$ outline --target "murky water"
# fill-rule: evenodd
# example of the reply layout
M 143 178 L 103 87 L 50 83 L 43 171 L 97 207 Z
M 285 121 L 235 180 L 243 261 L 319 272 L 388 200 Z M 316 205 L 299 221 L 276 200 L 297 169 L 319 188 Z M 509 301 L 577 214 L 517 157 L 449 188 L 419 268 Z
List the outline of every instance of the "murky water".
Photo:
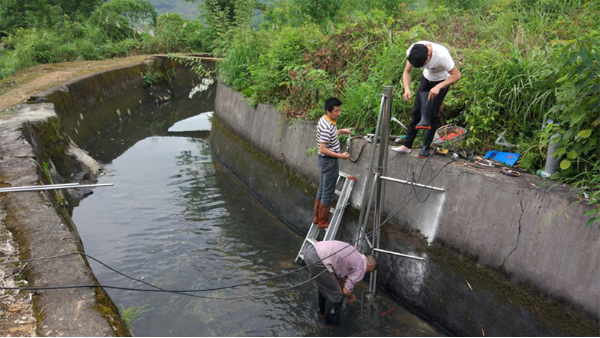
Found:
M 225 169 L 213 159 L 208 139 L 212 106 L 210 97 L 190 100 L 185 98 L 158 109 L 149 109 L 96 141 L 89 149 L 91 155 L 105 164 L 106 175 L 101 177 L 99 183 L 115 183 L 114 187 L 97 189 L 74 209 L 73 217 L 84 243 L 86 252 L 124 273 L 167 289 L 201 289 L 255 281 L 296 269 L 292 262 L 303 239 L 285 226 L 259 202 Z M 365 281 L 357 287 L 358 302 L 346 306 L 342 326 L 334 330 L 326 330 L 316 314 L 316 287 L 312 282 L 259 299 L 251 297 L 299 283 L 308 279 L 308 272 L 304 270 L 286 277 L 247 287 L 196 295 L 220 298 L 240 297 L 234 300 L 195 298 L 176 294 L 107 290 L 115 303 L 124 307 L 141 306 L 146 310 L 133 325 L 133 334 L 142 336 L 440 336 L 439 331 L 381 294 L 372 302 L 366 295 L 368 285 Z M 101 284 L 145 289 L 149 287 L 116 274 L 91 261 L 92 268 Z M 365 294 L 361 307 L 361 294 Z

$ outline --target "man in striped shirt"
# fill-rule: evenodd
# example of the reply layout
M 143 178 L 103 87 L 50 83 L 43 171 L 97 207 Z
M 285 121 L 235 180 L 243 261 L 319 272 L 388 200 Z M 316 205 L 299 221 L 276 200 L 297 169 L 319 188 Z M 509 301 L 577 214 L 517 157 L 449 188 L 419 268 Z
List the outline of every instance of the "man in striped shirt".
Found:
M 340 143 L 338 137 L 339 134 L 350 134 L 350 129 L 337 129 L 336 122 L 340 115 L 342 102 L 336 98 L 329 98 L 325 103 L 325 114 L 319 121 L 317 127 L 318 163 L 320 172 L 319 187 L 315 203 L 313 223 L 318 225 L 321 230 L 329 227 L 329 215 L 331 207 L 331 203 L 335 194 L 335 188 L 339 172 L 338 158 L 345 159 L 349 158 L 349 152 L 340 153 Z

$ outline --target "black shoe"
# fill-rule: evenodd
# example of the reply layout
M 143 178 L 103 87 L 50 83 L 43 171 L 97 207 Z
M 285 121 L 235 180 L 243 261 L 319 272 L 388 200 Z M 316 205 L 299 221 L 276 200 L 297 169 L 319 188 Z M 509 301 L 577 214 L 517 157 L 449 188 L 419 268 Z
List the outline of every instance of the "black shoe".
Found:
M 431 129 L 431 124 L 430 120 L 431 116 L 431 110 L 433 101 L 428 100 L 429 92 L 419 92 L 417 99 L 421 100 L 421 119 L 419 123 L 415 127 L 415 129 L 424 129 L 428 130 Z
M 428 158 L 431 154 L 430 147 L 428 146 L 423 146 L 418 155 L 419 158 Z
M 318 289 L 318 307 L 319 305 L 318 316 L 319 318 L 323 318 L 325 317 L 326 299 L 324 295 Z
M 325 309 L 325 326 L 328 328 L 332 328 L 340 324 L 341 310 L 342 306 L 342 302 L 333 303 L 331 302 L 327 302 Z

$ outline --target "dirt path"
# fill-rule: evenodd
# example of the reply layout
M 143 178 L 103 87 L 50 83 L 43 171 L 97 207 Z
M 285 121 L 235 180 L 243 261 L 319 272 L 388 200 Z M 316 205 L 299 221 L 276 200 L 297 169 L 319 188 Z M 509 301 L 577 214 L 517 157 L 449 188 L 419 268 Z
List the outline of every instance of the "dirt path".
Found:
M 90 73 L 127 65 L 141 62 L 149 57 L 148 55 L 142 55 L 125 58 L 115 59 L 100 61 L 88 61 L 68 62 L 40 65 L 20 71 L 10 77 L 0 81 L 0 118 L 3 117 L 2 112 L 14 106 L 26 101 L 31 95 L 49 88 L 76 77 Z

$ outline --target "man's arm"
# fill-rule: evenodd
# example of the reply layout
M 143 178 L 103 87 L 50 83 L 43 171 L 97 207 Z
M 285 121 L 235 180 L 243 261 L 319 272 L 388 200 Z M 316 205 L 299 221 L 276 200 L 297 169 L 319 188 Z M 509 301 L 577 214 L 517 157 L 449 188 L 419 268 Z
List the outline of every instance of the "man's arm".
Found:
M 439 91 L 447 87 L 456 82 L 461 78 L 461 73 L 457 68 L 456 66 L 449 71 L 450 75 L 447 79 L 440 83 L 430 90 L 430 93 L 428 97 L 428 100 L 433 100 L 439 93 Z
M 327 143 L 319 143 L 319 150 L 321 154 L 331 157 L 343 159 L 345 160 L 349 158 L 350 156 L 348 152 L 340 153 L 336 153 L 332 151 L 327 148 Z
M 405 91 L 403 96 L 405 101 L 409 102 L 411 98 L 410 84 L 411 80 L 411 72 L 413 68 L 413 66 L 407 61 L 403 74 L 402 78 L 403 80 L 404 89 Z

